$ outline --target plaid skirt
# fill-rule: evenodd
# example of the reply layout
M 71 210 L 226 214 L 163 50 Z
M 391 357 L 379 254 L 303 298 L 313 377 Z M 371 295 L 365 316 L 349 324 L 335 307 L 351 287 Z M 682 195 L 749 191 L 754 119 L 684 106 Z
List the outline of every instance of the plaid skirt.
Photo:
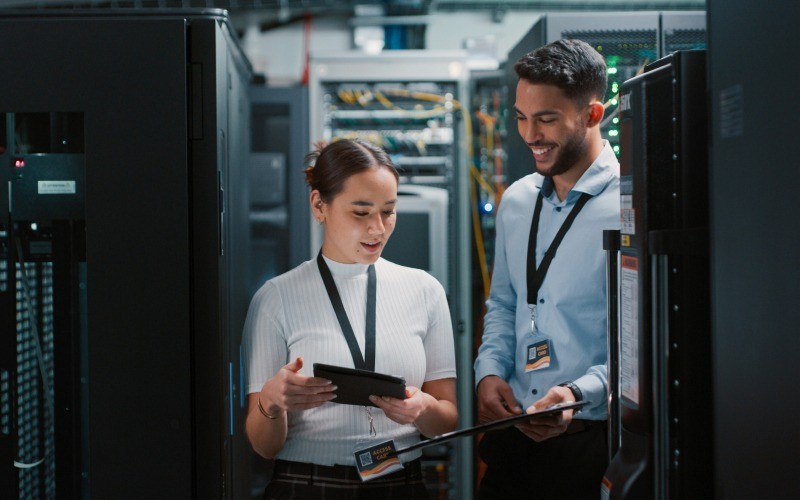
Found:
M 327 466 L 305 463 L 276 460 L 272 478 L 266 489 L 264 499 L 269 500 L 309 499 L 341 500 L 362 499 L 399 500 L 423 500 L 430 499 L 424 483 L 419 459 L 404 464 L 404 469 L 366 482 L 362 481 L 355 467 L 337 465 Z

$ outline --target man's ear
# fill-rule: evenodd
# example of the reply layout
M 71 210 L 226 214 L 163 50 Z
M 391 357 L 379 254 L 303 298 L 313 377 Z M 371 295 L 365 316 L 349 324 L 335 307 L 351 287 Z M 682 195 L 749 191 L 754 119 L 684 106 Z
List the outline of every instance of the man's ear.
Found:
M 589 110 L 587 126 L 591 127 L 599 124 L 603 118 L 605 109 L 603 105 L 599 102 L 595 102 L 589 105 Z

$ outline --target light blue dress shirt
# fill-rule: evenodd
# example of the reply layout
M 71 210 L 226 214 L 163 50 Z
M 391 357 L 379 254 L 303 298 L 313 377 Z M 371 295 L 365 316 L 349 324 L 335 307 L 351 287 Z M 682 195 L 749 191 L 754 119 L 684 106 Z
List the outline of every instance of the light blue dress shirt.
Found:
M 551 179 L 535 173 L 516 181 L 504 192 L 496 223 L 495 261 L 482 341 L 474 366 L 476 386 L 485 376 L 496 375 L 508 381 L 523 410 L 545 395 L 549 388 L 572 380 L 591 404 L 581 412 L 579 418 L 602 420 L 607 416 L 607 325 L 605 259 L 603 247 L 603 230 L 620 228 L 619 163 L 609 144 L 605 142 L 604 149 L 571 190 L 564 201 L 558 200 Z M 577 216 L 558 249 L 538 294 L 536 321 L 539 332 L 550 340 L 552 354 L 550 367 L 525 373 L 527 348 L 531 339 L 531 316 L 527 301 L 527 246 L 536 199 L 540 190 L 544 197 L 537 238 L 536 261 L 538 266 L 559 229 L 582 193 L 593 195 Z

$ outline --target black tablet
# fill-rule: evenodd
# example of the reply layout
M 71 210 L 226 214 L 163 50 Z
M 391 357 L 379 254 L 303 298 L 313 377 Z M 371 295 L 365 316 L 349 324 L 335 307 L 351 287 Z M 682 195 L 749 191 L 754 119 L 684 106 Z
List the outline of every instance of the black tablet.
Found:
M 391 455 L 397 455 L 440 443 L 458 437 L 470 435 L 491 430 L 503 428 L 528 420 L 552 415 L 567 410 L 574 410 L 582 408 L 592 402 L 589 401 L 581 401 L 577 402 L 567 402 L 555 404 L 543 409 L 535 411 L 529 414 L 525 413 L 463 429 L 443 434 L 396 451 Z
M 370 395 L 394 397 L 400 399 L 406 399 L 405 382 L 403 378 L 370 371 L 318 363 L 313 363 L 314 376 L 331 380 L 337 387 L 335 393 L 338 397 L 330 402 L 342 404 L 369 406 L 377 406 L 368 399 Z

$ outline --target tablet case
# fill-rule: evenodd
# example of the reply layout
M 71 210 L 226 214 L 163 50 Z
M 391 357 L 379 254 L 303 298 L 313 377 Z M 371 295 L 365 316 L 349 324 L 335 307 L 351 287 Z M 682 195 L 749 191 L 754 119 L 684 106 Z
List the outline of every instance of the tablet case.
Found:
M 405 379 L 372 371 L 324 364 L 320 363 L 313 363 L 314 376 L 331 380 L 337 387 L 335 393 L 338 397 L 330 402 L 334 403 L 367 406 L 377 406 L 368 399 L 370 395 L 394 397 L 400 399 L 405 399 Z

